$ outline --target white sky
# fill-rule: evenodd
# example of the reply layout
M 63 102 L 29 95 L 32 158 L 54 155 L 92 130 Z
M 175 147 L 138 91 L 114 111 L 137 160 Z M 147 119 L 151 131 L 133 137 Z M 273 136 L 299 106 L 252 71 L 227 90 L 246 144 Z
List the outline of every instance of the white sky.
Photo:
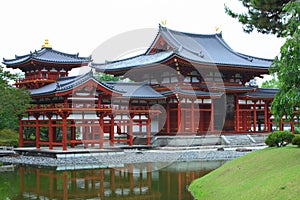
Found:
M 81 56 L 89 56 L 97 46 L 114 36 L 126 31 L 144 28 L 158 28 L 158 24 L 165 19 L 167 20 L 167 27 L 171 29 L 187 32 L 206 34 L 215 33 L 215 27 L 217 26 L 221 28 L 225 41 L 236 51 L 255 56 L 267 58 L 274 58 L 279 52 L 284 40 L 279 39 L 272 35 L 266 35 L 255 33 L 247 34 L 242 31 L 242 25 L 238 22 L 225 14 L 224 9 L 224 3 L 234 10 L 242 11 L 243 7 L 238 0 L 117 0 L 108 0 L 104 1 L 96 0 L 53 0 L 49 1 L 35 0 L 11 0 L 0 2 L 1 9 L 0 14 L 1 29 L 0 46 L 0 58 L 13 58 L 15 54 L 20 55 L 26 54 L 32 51 L 40 49 L 45 39 L 49 39 L 54 49 L 68 53 L 75 53 L 79 52 Z M 154 33 L 153 38 L 149 38 L 149 44 L 144 45 L 149 46 L 155 37 Z

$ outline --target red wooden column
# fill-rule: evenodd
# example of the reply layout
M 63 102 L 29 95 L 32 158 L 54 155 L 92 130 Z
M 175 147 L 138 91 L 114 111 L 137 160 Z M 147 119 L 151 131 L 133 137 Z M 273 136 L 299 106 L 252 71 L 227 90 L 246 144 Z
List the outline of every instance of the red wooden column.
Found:
M 46 115 L 48 119 L 48 131 L 49 145 L 49 149 L 53 149 L 53 131 L 52 122 L 52 118 L 53 114 L 49 112 L 50 113 L 46 113 Z
M 292 116 L 292 118 L 290 122 L 291 128 L 291 132 L 294 133 L 295 132 L 294 121 L 294 116 Z
M 100 133 L 99 138 L 99 148 L 102 149 L 103 149 L 103 145 L 104 131 L 104 126 L 103 119 L 105 115 L 105 113 L 103 112 L 96 112 L 96 114 L 99 119 L 98 118 L 99 122 L 100 131 L 99 135 Z
M 129 116 L 129 128 L 128 126 L 129 130 L 129 145 L 132 146 L 133 144 L 133 119 L 135 115 L 133 114 L 135 113 L 130 113 Z
M 181 99 L 177 97 L 177 102 L 178 100 L 177 107 L 177 129 L 179 134 L 181 131 Z
M 171 117 L 170 112 L 170 103 L 168 99 L 166 102 L 167 103 L 166 108 L 167 116 L 167 120 L 166 124 L 167 122 L 166 126 L 167 130 L 166 131 L 169 135 L 170 131 L 170 115 Z
M 267 106 L 267 110 L 268 120 L 267 122 L 268 126 L 268 130 L 270 133 L 271 129 L 271 116 L 269 108 L 269 102 L 266 102 Z
M 23 130 L 23 123 L 22 119 L 19 119 L 19 125 L 20 123 L 19 132 L 19 147 L 23 147 L 24 145 Z
M 62 111 L 58 114 L 61 116 L 62 120 L 62 142 L 63 150 L 67 150 L 67 118 L 70 114 L 70 112 L 66 111 Z
M 236 118 L 236 131 L 239 132 L 240 130 L 240 118 L 239 103 L 239 99 L 237 95 L 236 96 L 236 100 L 235 104 L 236 112 L 235 114 Z
M 253 113 L 254 115 L 253 119 L 254 123 L 253 122 L 254 130 L 252 131 L 256 132 L 257 120 L 257 116 L 256 105 L 256 101 L 254 101 L 254 106 Z
M 211 127 L 210 131 L 212 132 L 216 131 L 214 129 L 214 99 L 211 99 L 211 114 L 210 119 L 211 117 L 210 122 L 210 129 Z
M 38 113 L 34 113 L 34 116 L 36 120 L 35 119 L 36 123 L 36 128 L 35 126 L 36 130 L 36 148 L 39 149 L 40 147 L 40 135 L 39 122 L 39 118 L 40 114 Z
M 75 123 L 73 120 L 71 123 L 72 127 L 71 125 L 71 141 L 75 141 L 76 139 L 76 130 Z M 75 142 L 71 142 L 71 148 L 74 148 L 75 146 Z
M 268 126 L 268 105 L 266 101 L 264 101 L 265 105 L 264 103 L 264 132 L 269 131 Z
M 192 103 L 191 104 L 191 132 L 194 133 L 195 131 L 195 99 L 191 99 Z
M 115 115 L 114 114 L 110 114 L 109 117 L 111 118 L 111 122 L 109 123 L 111 123 L 110 134 L 110 142 L 111 146 L 114 146 L 114 133 L 115 119 L 114 121 Z
M 151 143 L 151 121 L 150 114 L 148 114 L 147 116 L 146 114 L 147 120 L 147 124 L 146 122 L 147 126 L 146 125 L 147 132 L 147 145 L 150 145 Z

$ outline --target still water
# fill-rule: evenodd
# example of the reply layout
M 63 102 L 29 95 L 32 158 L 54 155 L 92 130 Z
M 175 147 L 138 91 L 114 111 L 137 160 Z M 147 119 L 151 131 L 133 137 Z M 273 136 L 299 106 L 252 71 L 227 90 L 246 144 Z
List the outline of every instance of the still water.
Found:
M 66 170 L 58 168 L 51 168 L 27 166 L 19 166 L 15 167 L 14 171 L 8 172 L 0 172 L 0 199 L 12 199 L 16 200 L 31 199 L 90 199 L 112 200 L 117 199 L 130 199 L 134 200 L 138 199 L 165 200 L 186 200 L 193 199 L 187 189 L 187 187 L 193 180 L 202 176 L 222 165 L 225 161 L 211 161 L 209 162 L 181 162 L 169 164 L 161 163 L 150 163 L 128 164 L 108 168 L 94 169 L 80 169 Z

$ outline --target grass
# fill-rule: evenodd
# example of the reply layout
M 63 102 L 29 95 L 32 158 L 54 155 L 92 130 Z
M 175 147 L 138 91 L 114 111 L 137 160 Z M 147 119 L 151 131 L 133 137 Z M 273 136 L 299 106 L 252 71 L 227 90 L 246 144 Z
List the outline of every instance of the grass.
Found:
M 300 199 L 300 149 L 295 146 L 288 146 L 279 148 L 276 147 L 259 150 L 229 162 L 203 177 L 192 182 L 189 188 L 196 199 L 231 200 L 237 199 L 240 200 L 245 199 L 249 200 L 253 199 L 257 200 L 280 199 Z

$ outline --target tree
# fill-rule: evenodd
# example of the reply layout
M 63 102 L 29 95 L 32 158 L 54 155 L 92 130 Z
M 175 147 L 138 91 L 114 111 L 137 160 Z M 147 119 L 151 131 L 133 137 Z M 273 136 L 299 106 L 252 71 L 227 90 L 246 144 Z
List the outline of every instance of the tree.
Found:
M 239 20 L 243 25 L 243 30 L 248 33 L 252 32 L 256 28 L 257 31 L 266 34 L 270 33 L 276 35 L 280 38 L 286 34 L 286 26 L 290 23 L 284 19 L 289 18 L 289 12 L 282 9 L 292 0 L 239 0 L 247 10 L 247 13 L 237 13 L 233 11 L 225 5 L 225 12 L 230 16 Z M 298 27 L 294 27 L 294 31 L 295 29 Z
M 289 119 L 296 117 L 299 119 L 300 112 L 296 113 L 295 110 L 299 109 L 300 101 L 300 44 L 299 40 L 300 36 L 300 2 L 295 0 L 281 0 L 283 1 L 275 0 L 240 0 L 248 10 L 248 13 L 238 14 L 234 12 L 225 6 L 225 12 L 229 15 L 239 20 L 244 26 L 244 30 L 249 33 L 253 31 L 255 27 L 259 33 L 271 33 L 276 35 L 279 37 L 285 37 L 286 41 L 280 50 L 280 55 L 276 57 L 269 71 L 274 75 L 276 74 L 278 79 L 279 84 L 278 86 L 279 90 L 275 96 L 271 108 L 272 112 L 275 116 L 277 123 L 281 120 L 284 115 Z
M 3 67 L 1 65 L 0 67 L 0 130 L 6 128 L 12 129 L 14 130 L 18 130 L 19 124 L 18 117 L 20 117 L 24 115 L 30 101 L 29 92 L 24 89 L 18 89 L 10 85 L 9 82 L 12 81 L 17 80 L 15 79 L 19 76 L 15 74 L 11 74 L 9 71 L 5 71 Z
M 281 120 L 283 115 L 287 115 L 287 118 L 292 119 L 296 116 L 299 120 L 300 113 L 295 113 L 295 110 L 300 107 L 300 2 L 292 2 L 282 9 L 286 12 L 289 13 L 290 17 L 288 20 L 289 24 L 286 28 L 287 33 L 288 33 L 286 41 L 280 50 L 280 56 L 276 57 L 271 68 L 271 73 L 276 73 L 279 81 L 279 90 L 274 99 L 271 107 L 272 111 L 276 118 L 278 122 Z M 295 26 L 299 27 L 295 30 L 294 28 Z
M 107 82 L 112 81 L 110 82 L 115 82 L 120 80 L 120 77 L 117 77 L 109 74 L 101 73 L 96 73 L 95 75 L 97 79 L 101 80 L 99 81 Z
M 263 82 L 261 87 L 264 88 L 279 88 L 279 82 L 277 78 L 276 79 L 274 75 L 273 78 L 269 80 L 267 80 Z

